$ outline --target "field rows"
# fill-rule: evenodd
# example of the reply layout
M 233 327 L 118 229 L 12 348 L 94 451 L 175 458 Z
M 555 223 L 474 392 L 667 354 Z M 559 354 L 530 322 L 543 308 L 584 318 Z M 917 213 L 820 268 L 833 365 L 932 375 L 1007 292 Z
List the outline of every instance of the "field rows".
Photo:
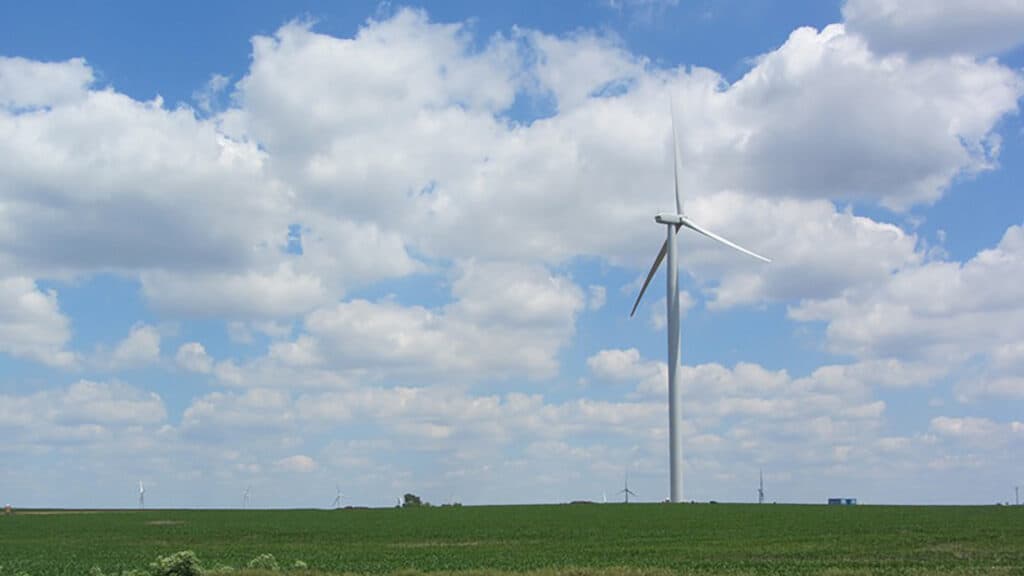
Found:
M 108 574 L 146 567 L 156 556 L 193 549 L 208 567 L 221 564 L 240 568 L 260 553 L 272 553 L 284 567 L 300 559 L 315 571 L 385 574 L 397 571 L 456 572 L 471 570 L 520 572 L 540 570 L 577 573 L 623 573 L 621 568 L 708 574 L 1024 574 L 1024 507 L 846 507 L 763 505 L 687 505 L 633 504 L 352 510 L 228 511 L 154 510 L 87 513 L 23 514 L 0 518 L 0 562 L 5 576 L 22 571 L 34 576 L 85 574 L 95 565 Z

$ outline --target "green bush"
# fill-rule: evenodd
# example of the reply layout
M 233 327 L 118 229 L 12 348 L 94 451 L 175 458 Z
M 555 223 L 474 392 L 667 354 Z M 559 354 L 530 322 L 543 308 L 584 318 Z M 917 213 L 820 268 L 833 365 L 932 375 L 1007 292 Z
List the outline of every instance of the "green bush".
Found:
M 279 566 L 276 560 L 272 554 L 264 553 L 251 560 L 248 564 L 248 568 L 252 569 L 274 571 L 279 571 Z
M 200 561 L 194 552 L 190 550 L 182 551 L 166 556 L 159 556 L 156 561 L 150 564 L 151 574 L 154 576 L 202 576 L 202 570 Z

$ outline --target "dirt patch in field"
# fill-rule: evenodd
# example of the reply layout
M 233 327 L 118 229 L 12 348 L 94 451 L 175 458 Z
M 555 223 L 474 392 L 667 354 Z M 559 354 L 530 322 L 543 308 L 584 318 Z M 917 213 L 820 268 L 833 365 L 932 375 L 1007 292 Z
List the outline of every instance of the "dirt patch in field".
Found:
M 958 542 L 947 542 L 943 543 L 938 543 L 927 547 L 921 548 L 922 551 L 933 554 L 936 553 L 947 554 L 958 560 L 966 559 L 971 557 L 972 550 L 967 546 Z
M 445 547 L 470 547 L 479 546 L 483 543 L 479 541 L 461 541 L 457 542 L 447 541 L 419 541 L 415 542 L 404 542 L 391 544 L 392 547 L 399 548 L 422 548 Z
M 178 525 L 184 524 L 184 521 L 176 520 L 152 520 L 144 523 L 147 525 L 159 526 Z
M 96 514 L 101 513 L 104 511 L 96 510 L 19 510 L 15 509 L 12 513 L 12 515 L 62 515 L 85 514 Z

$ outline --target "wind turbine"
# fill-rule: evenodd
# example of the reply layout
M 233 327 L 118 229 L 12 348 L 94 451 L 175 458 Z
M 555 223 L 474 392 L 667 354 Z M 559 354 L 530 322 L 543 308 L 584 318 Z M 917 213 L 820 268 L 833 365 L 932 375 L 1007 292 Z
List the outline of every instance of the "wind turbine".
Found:
M 655 221 L 666 226 L 667 236 L 644 282 L 629 317 L 634 316 L 638 306 L 649 284 L 667 255 L 667 321 L 670 467 L 670 500 L 674 503 L 681 502 L 683 497 L 682 466 L 681 393 L 678 383 L 678 371 L 680 347 L 680 302 L 678 284 L 677 234 L 680 228 L 684 227 L 765 262 L 771 262 L 769 259 L 744 248 L 698 225 L 684 214 L 679 175 L 679 153 L 675 122 L 674 105 L 670 99 L 672 122 L 673 163 L 676 209 L 676 213 L 657 213 Z
M 340 489 L 340 486 L 336 484 L 336 497 L 332 503 L 332 507 L 336 509 L 340 509 L 343 495 Z
M 247 509 L 249 507 L 250 499 L 250 492 L 251 486 L 247 486 L 243 494 L 243 509 Z
M 624 489 L 617 492 L 624 495 L 624 501 L 627 505 L 629 502 L 629 498 L 631 495 L 635 497 L 637 495 L 631 491 L 628 487 L 628 472 L 625 476 Z
M 763 475 L 763 471 L 759 469 L 759 478 L 758 499 L 758 503 L 763 505 L 764 501 L 764 492 Z
M 138 501 L 139 509 L 145 509 L 145 502 L 144 497 L 145 491 L 143 481 L 139 480 L 139 494 Z

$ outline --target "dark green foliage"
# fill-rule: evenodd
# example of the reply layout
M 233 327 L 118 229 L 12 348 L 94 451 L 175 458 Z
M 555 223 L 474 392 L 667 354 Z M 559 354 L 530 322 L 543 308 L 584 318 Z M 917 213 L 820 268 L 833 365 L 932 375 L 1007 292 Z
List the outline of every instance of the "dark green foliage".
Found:
M 26 572 L 35 576 L 83 576 L 95 565 L 108 576 L 146 567 L 155 556 L 171 557 L 180 550 L 193 550 L 205 566 L 236 566 L 240 576 L 250 560 L 264 553 L 272 554 L 282 566 L 289 567 L 299 558 L 308 564 L 310 572 L 391 573 L 399 571 L 445 572 L 474 570 L 478 573 L 538 571 L 543 574 L 632 574 L 679 573 L 706 574 L 1021 574 L 1024 563 L 1024 507 L 935 507 L 740 505 L 611 504 L 583 506 L 425 507 L 328 511 L 163 511 L 159 510 L 0 516 L 0 576 Z

